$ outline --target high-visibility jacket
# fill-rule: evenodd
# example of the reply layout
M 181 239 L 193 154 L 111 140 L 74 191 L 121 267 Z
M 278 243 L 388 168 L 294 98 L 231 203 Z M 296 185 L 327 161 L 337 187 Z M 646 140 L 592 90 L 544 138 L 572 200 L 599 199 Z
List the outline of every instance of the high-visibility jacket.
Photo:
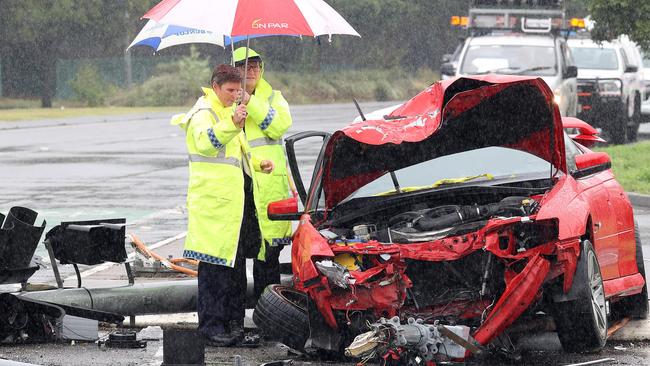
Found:
M 188 230 L 183 255 L 184 257 L 215 264 L 233 267 L 238 245 L 244 207 L 244 177 L 243 164 L 248 164 L 248 170 L 251 174 L 254 197 L 259 197 L 255 171 L 261 171 L 260 165 L 261 161 L 252 153 L 242 129 L 235 126 L 232 120 L 233 107 L 224 107 L 212 89 L 202 88 L 205 95 L 199 98 L 193 108 L 187 113 L 172 117 L 172 124 L 178 125 L 186 131 L 186 143 L 189 156 L 189 179 L 187 197 L 188 219 Z M 258 259 L 264 260 L 265 247 L 260 240 L 260 249 Z
M 288 103 L 279 91 L 273 90 L 270 84 L 261 77 L 247 105 L 248 114 L 245 125 L 245 133 L 253 152 L 257 155 L 273 161 L 275 168 L 271 174 L 255 173 L 259 186 L 260 193 L 258 211 L 258 217 L 264 240 L 272 246 L 280 244 L 290 244 L 292 230 L 290 221 L 269 221 L 267 213 L 267 207 L 270 202 L 281 200 L 290 197 L 286 159 L 282 138 L 292 124 L 292 120 Z

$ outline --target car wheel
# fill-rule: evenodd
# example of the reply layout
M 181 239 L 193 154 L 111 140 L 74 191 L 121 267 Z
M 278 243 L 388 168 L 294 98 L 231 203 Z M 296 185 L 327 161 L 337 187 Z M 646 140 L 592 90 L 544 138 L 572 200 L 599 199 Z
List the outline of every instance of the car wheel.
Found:
M 643 286 L 641 293 L 624 298 L 613 304 L 613 309 L 616 311 L 617 315 L 625 316 L 629 316 L 640 319 L 648 319 L 649 306 L 647 282 Z M 635 220 L 636 261 L 639 271 L 645 282 L 646 280 L 643 255 L 639 229 L 638 228 L 638 224 Z
M 598 261 L 593 247 L 589 241 L 585 240 L 582 244 L 582 252 L 577 265 L 573 285 L 578 295 L 577 299 L 554 304 L 554 317 L 559 338 L 564 350 L 568 352 L 587 352 L 598 351 L 604 347 L 607 336 L 607 315 L 603 281 Z
M 259 299 L 253 314 L 253 321 L 260 328 L 264 335 L 271 339 L 276 340 L 295 350 L 303 351 L 305 343 L 309 336 L 309 325 L 307 309 L 307 295 L 303 292 L 297 290 L 291 287 L 279 285 L 271 285 L 266 287 Z
M 634 104 L 635 102 L 633 115 L 630 121 L 630 123 L 627 127 L 627 141 L 633 142 L 637 140 L 638 130 L 642 119 L 641 112 L 641 103 L 640 96 L 636 94 Z
M 604 128 L 606 133 L 609 137 L 609 142 L 613 144 L 624 144 L 626 141 L 626 135 L 628 127 L 627 124 L 628 119 L 627 117 L 627 113 L 625 108 L 621 108 L 621 110 L 611 116 Z

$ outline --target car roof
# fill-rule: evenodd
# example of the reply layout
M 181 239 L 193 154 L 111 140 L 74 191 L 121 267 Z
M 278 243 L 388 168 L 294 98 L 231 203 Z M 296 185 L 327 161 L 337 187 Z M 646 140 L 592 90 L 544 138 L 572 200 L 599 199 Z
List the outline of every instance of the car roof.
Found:
M 524 34 L 513 33 L 508 35 L 502 35 L 494 36 L 496 35 L 474 37 L 468 42 L 470 46 L 483 45 L 504 45 L 527 46 L 548 46 L 553 47 L 555 44 L 554 38 L 550 36 L 543 36 Z

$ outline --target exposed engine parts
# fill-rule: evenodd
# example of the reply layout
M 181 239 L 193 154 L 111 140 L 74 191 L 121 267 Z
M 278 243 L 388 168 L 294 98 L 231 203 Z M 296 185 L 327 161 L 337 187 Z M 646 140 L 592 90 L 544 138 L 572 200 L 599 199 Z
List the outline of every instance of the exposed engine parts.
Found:
M 486 220 L 492 217 L 503 217 L 528 216 L 536 212 L 540 204 L 532 198 L 520 196 L 511 196 L 503 199 L 499 202 L 480 205 L 445 205 L 420 210 L 404 212 L 391 217 L 385 227 L 378 227 L 378 225 L 370 224 L 357 225 L 352 228 L 352 232 L 355 238 L 363 240 L 376 240 L 383 243 L 411 243 L 436 240 L 452 234 L 460 234 L 464 232 L 475 231 L 484 225 Z
M 390 319 L 381 318 L 378 322 L 369 325 L 371 330 L 357 336 L 351 344 L 347 347 L 345 352 L 347 356 L 368 359 L 378 356 L 383 357 L 387 355 L 400 358 L 403 364 L 412 365 L 424 364 L 434 359 L 438 355 L 448 358 L 461 358 L 465 356 L 466 349 L 476 354 L 482 351 L 470 341 L 470 328 L 465 326 L 448 326 L 440 325 L 436 322 L 432 324 L 426 324 L 420 319 L 409 318 L 406 324 L 401 324 L 398 316 Z

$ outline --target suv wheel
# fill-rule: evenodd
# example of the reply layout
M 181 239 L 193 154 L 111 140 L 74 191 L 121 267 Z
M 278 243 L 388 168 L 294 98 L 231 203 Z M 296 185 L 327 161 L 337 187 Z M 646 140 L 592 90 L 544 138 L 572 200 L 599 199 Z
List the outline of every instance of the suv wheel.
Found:
M 578 295 L 575 300 L 556 303 L 553 310 L 558 335 L 563 348 L 566 352 L 591 352 L 600 350 L 604 347 L 607 336 L 607 315 L 603 281 L 597 257 L 592 244 L 586 239 L 582 244 L 582 252 L 579 258 L 572 288 Z
M 634 110 L 633 115 L 627 127 L 627 140 L 633 142 L 631 141 L 636 141 L 639 127 L 642 118 L 641 111 L 641 97 L 637 94 L 634 100 Z
M 304 351 L 304 346 L 309 336 L 309 323 L 307 309 L 308 300 L 306 294 L 291 287 L 279 285 L 269 285 L 265 289 L 259 299 L 253 314 L 253 321 L 268 338 L 279 341 L 289 347 L 298 351 Z

